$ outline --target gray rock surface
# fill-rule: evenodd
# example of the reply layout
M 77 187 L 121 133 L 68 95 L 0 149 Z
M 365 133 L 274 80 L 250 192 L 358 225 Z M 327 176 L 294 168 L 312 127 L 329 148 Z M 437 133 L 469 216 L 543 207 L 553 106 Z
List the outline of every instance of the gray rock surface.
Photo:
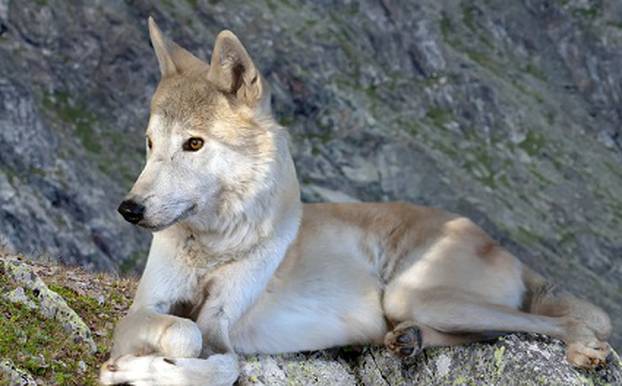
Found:
M 279 355 L 245 355 L 240 360 L 241 374 L 238 384 L 243 386 L 258 385 L 282 386 L 299 385 L 367 385 L 372 386 L 397 385 L 622 385 L 622 362 L 617 352 L 612 352 L 610 359 L 606 365 L 590 371 L 574 369 L 565 361 L 565 347 L 561 342 L 538 335 L 511 334 L 490 342 L 445 348 L 429 349 L 407 362 L 401 362 L 382 347 L 349 347 L 322 351 Z M 118 282 L 106 275 L 95 274 L 57 265 L 35 265 L 0 253 L 0 267 L 9 273 L 0 284 L 1 288 L 21 288 L 25 279 L 43 285 L 49 281 L 50 287 L 62 290 L 52 296 L 62 298 L 61 293 L 72 294 L 66 301 L 75 305 L 80 318 L 86 320 L 100 320 L 103 313 L 117 321 L 125 312 L 127 307 L 111 308 L 93 301 L 97 296 L 129 304 L 133 290 L 127 293 L 124 288 L 135 288 L 135 283 L 127 283 L 120 287 Z M 63 336 L 56 336 L 53 347 L 30 347 L 31 351 L 24 350 L 26 345 L 20 345 L 10 352 L 13 358 L 19 358 L 21 364 L 33 367 L 29 356 L 45 349 L 53 363 L 67 363 L 78 362 L 76 374 L 61 375 L 68 372 L 65 366 L 52 367 L 42 358 L 38 359 L 44 366 L 34 368 L 39 371 L 36 379 L 10 359 L 0 357 L 0 384 L 20 385 L 49 384 L 66 384 L 58 379 L 64 379 L 71 384 L 86 385 L 95 384 L 99 365 L 104 361 L 104 353 L 110 351 L 112 323 L 103 331 L 94 325 L 93 335 L 97 342 L 98 354 L 82 357 L 88 364 L 71 356 L 76 347 L 68 350 Z M 51 331 L 50 326 L 37 325 L 37 317 L 21 320 L 20 329 L 29 330 L 35 326 L 41 335 Z M 89 292 L 76 299 L 77 293 L 66 289 L 82 287 L 84 282 L 90 283 Z M 54 276 L 61 270 L 67 273 L 62 286 L 52 286 L 59 278 Z M 29 346 L 40 344 L 41 340 L 33 339 Z M 33 312 L 46 312 L 38 306 Z M 85 301 L 93 307 L 79 306 Z M 14 326 L 3 324 L 15 332 Z M 70 330 L 65 332 L 68 337 L 72 337 Z M 76 342 L 81 346 L 87 342 Z M 56 321 L 45 319 L 51 324 Z
M 28 264 L 17 258 L 13 258 L 9 257 L 0 259 L 0 273 L 17 286 L 14 290 L 10 291 L 5 295 L 5 299 L 13 303 L 18 303 L 31 310 L 35 310 L 48 319 L 53 319 L 60 323 L 74 342 L 78 342 L 87 346 L 92 354 L 97 351 L 97 347 L 92 337 L 92 333 L 90 329 L 80 317 L 66 302 L 64 298 L 55 292 L 49 289 L 47 285 L 36 275 Z M 33 294 L 32 298 L 25 295 L 24 286 Z
M 523 1 L 480 0 L 466 1 L 303 1 L 293 0 L 237 1 L 131 1 L 82 2 L 0 0 L 0 244 L 4 249 L 45 256 L 99 270 L 129 270 L 144 261 L 150 235 L 123 222 L 114 210 L 141 168 L 149 98 L 158 79 L 157 66 L 147 38 L 146 17 L 152 14 L 165 32 L 203 58 L 209 57 L 214 35 L 228 27 L 239 35 L 272 85 L 275 111 L 280 122 L 291 129 L 292 145 L 305 200 L 406 200 L 445 208 L 468 215 L 529 264 L 579 294 L 588 297 L 611 312 L 615 325 L 614 343 L 620 348 L 622 308 L 622 135 L 622 2 L 601 0 Z
M 622 363 L 618 355 L 614 353 L 612 362 L 605 367 L 592 371 L 576 370 L 565 362 L 563 344 L 537 335 L 509 335 L 489 344 L 480 343 L 463 346 L 428 350 L 410 362 L 402 363 L 382 348 L 366 348 L 358 350 L 337 350 L 300 354 L 247 357 L 242 364 L 241 385 L 438 385 L 577 385 L 622 385 Z
M 35 386 L 37 385 L 35 381 L 29 373 L 23 370 L 16 367 L 12 361 L 8 360 L 2 360 L 0 363 L 0 380 L 5 381 L 12 386 Z

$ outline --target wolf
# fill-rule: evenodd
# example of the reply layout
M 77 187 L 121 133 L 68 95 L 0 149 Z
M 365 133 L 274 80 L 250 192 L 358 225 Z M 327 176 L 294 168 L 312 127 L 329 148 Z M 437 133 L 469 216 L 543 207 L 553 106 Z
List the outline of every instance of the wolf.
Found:
M 610 319 L 603 310 L 556 287 L 504 249 L 469 219 L 438 209 L 403 203 L 337 203 L 301 204 L 297 174 L 288 147 L 288 133 L 272 116 L 268 84 L 237 37 L 226 29 L 217 36 L 209 65 L 164 36 L 152 18 L 148 18 L 149 32 L 162 76 L 151 102 L 151 113 L 146 131 L 146 165 L 118 210 L 127 221 L 154 232 L 147 262 L 131 308 L 116 327 L 110 359 L 100 367 L 100 381 L 104 384 L 231 385 L 239 377 L 238 353 L 279 353 L 323 349 L 342 345 L 383 344 L 399 358 L 415 357 L 427 347 L 456 345 L 490 338 L 490 333 L 527 332 L 544 334 L 561 339 L 567 344 L 567 360 L 574 366 L 589 368 L 605 363 L 609 351 Z

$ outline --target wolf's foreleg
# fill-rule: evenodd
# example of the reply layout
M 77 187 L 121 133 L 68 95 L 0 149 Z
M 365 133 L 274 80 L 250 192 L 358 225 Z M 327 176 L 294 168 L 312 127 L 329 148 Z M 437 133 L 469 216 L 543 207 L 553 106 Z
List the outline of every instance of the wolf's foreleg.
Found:
M 130 354 L 144 355 L 154 353 L 159 353 L 166 356 L 179 357 L 199 357 L 202 347 L 202 335 L 197 325 L 191 320 L 171 315 L 158 313 L 145 307 L 127 314 L 118 324 L 115 330 L 113 349 L 111 353 L 111 358 L 117 358 L 123 355 Z
M 100 381 L 104 384 L 129 383 L 136 384 L 156 384 L 147 376 L 154 376 L 163 372 L 173 374 L 169 372 L 172 361 L 184 358 L 197 358 L 202 350 L 202 335 L 197 325 L 191 320 L 164 314 L 145 308 L 141 308 L 132 311 L 119 322 L 115 330 L 113 349 L 109 360 L 102 365 L 100 372 Z M 179 377 L 179 382 L 174 384 L 189 384 L 182 381 L 191 378 L 193 371 L 189 370 L 188 374 Z M 166 378 L 161 378 L 163 383 L 173 384 Z
M 226 265 L 215 271 L 208 280 L 208 296 L 199 313 L 196 322 L 203 333 L 207 348 L 214 353 L 234 353 L 234 348 L 231 342 L 230 334 L 233 327 L 256 301 L 264 291 L 284 257 L 291 242 L 295 239 L 298 228 L 298 216 L 286 216 L 284 221 L 275 227 L 274 232 L 279 237 L 273 237 L 256 246 L 245 258 Z M 296 206 L 290 210 L 298 211 L 300 207 Z
M 196 322 L 203 333 L 208 353 L 233 353 L 234 351 L 230 336 L 231 329 L 265 289 L 267 284 L 281 260 L 279 256 L 264 257 L 260 256 L 253 256 L 224 267 L 215 274 L 209 285 L 209 296 L 200 311 Z

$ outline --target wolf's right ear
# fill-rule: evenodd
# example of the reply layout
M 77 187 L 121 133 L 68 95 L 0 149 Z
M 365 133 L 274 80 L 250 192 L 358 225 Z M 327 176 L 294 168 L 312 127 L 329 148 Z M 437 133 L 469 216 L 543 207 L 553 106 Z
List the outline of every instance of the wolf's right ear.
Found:
M 231 31 L 225 30 L 218 34 L 212 55 L 208 75 L 208 79 L 219 87 L 224 92 L 234 96 L 241 102 L 250 107 L 258 109 L 266 112 L 270 112 L 270 94 L 269 87 L 260 74 L 245 48 L 237 37 Z
M 209 65 L 192 54 L 163 35 L 152 17 L 148 17 L 148 21 L 150 37 L 159 65 L 160 71 L 163 78 L 170 75 L 198 71 L 207 71 Z

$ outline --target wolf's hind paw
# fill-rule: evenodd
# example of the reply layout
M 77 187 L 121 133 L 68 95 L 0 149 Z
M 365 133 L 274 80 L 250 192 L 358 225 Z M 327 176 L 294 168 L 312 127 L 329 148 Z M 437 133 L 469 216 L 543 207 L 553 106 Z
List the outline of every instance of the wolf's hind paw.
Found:
M 608 343 L 596 340 L 586 343 L 580 342 L 570 343 L 567 348 L 566 356 L 569 363 L 576 367 L 585 368 L 594 368 L 605 364 L 610 351 Z
M 407 325 L 402 327 L 398 325 L 394 330 L 387 333 L 385 337 L 385 346 L 395 355 L 401 358 L 406 358 L 413 357 L 420 353 L 422 349 L 422 342 L 420 329 L 413 325 Z

